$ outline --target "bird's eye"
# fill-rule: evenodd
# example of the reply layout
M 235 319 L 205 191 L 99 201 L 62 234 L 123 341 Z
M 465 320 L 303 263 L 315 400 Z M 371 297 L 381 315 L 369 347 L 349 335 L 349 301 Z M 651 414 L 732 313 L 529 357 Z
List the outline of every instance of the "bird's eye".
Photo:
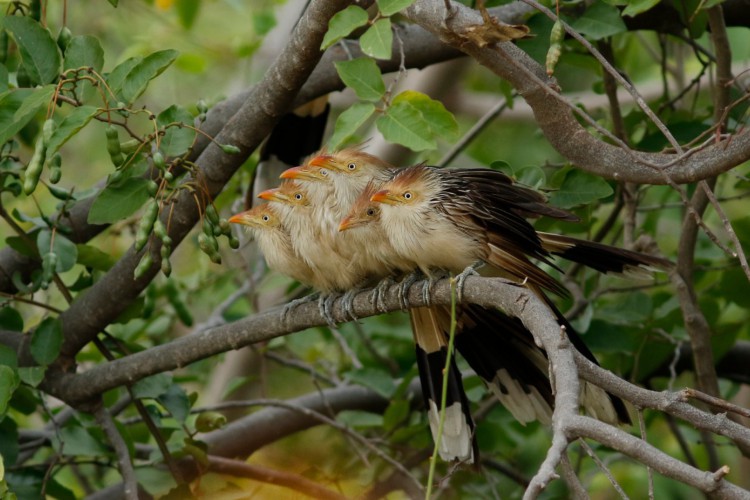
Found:
M 299 193 L 296 193 L 294 197 L 295 199 L 295 200 L 299 201 L 302 200 L 303 196 Z
M 412 194 L 409 192 L 405 192 L 403 195 L 404 199 L 408 200 L 412 199 Z
M 356 168 L 356 164 L 352 162 L 353 163 L 349 163 L 347 167 L 350 170 L 355 170 Z
M 267 215 L 264 215 L 263 214 L 262 219 L 264 222 L 268 222 L 270 219 L 271 218 Z
M 321 169 L 320 172 L 321 175 L 324 176 L 328 176 L 329 173 L 328 170 L 324 169 Z
M 367 216 L 373 217 L 375 214 L 376 213 L 374 208 L 368 208 L 366 212 Z

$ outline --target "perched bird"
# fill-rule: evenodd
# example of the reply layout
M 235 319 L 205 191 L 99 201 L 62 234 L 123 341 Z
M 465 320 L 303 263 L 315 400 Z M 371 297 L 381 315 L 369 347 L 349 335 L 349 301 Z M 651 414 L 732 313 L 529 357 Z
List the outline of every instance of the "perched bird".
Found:
M 309 284 L 313 283 L 314 270 L 304 260 L 300 259 L 292 247 L 291 238 L 281 221 L 281 217 L 270 204 L 260 204 L 251 209 L 232 216 L 229 220 L 230 223 L 240 224 L 249 227 L 267 262 L 269 268 L 286 275 L 304 284 Z

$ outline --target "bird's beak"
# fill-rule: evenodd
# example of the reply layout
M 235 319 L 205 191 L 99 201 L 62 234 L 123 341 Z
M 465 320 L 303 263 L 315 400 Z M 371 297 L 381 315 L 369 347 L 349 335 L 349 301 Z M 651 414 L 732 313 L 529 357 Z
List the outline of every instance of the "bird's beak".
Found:
M 375 193 L 371 196 L 370 201 L 382 203 L 391 205 L 395 205 L 397 201 L 391 194 L 389 190 L 382 190 Z
M 323 154 L 315 157 L 311 159 L 308 163 L 309 166 L 319 167 L 322 168 L 326 168 L 330 167 L 333 159 L 332 155 Z
M 228 221 L 230 223 L 245 225 L 248 225 L 246 218 L 247 210 L 246 212 L 242 212 L 234 215 L 229 218 Z
M 356 223 L 351 216 L 346 216 L 341 222 L 338 228 L 339 232 L 346 231 L 344 230 L 350 229 L 356 225 Z
M 318 174 L 318 169 L 312 169 L 305 165 L 306 166 L 301 166 L 290 168 L 284 171 L 280 176 L 281 179 L 287 179 L 306 180 L 317 181 L 322 179 L 323 177 Z
M 277 188 L 273 188 L 264 191 L 258 194 L 257 197 L 268 201 L 279 201 L 283 200 L 283 196 L 279 194 L 278 190 Z

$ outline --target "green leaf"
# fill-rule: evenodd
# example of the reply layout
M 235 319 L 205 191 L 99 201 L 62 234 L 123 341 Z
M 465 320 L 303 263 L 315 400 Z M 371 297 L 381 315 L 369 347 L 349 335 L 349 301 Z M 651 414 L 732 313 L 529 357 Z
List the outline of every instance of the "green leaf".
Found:
M 41 255 L 50 252 L 57 254 L 57 262 L 55 272 L 64 272 L 72 268 L 75 264 L 77 260 L 78 254 L 76 245 L 66 237 L 59 232 L 56 232 L 53 238 L 51 229 L 42 229 L 37 236 L 37 246 Z
M 54 361 L 58 356 L 62 342 L 62 330 L 60 322 L 57 318 L 45 318 L 37 327 L 32 334 L 30 345 L 31 354 L 35 361 L 41 365 L 48 365 Z
M 393 33 L 391 27 L 391 22 L 389 18 L 385 18 L 377 21 L 360 37 L 360 47 L 364 53 L 378 59 L 390 59 L 392 52 Z
M 340 114 L 336 122 L 334 132 L 329 142 L 330 149 L 336 149 L 359 129 L 375 111 L 375 106 L 370 103 L 356 103 Z
M 537 166 L 529 165 L 531 166 L 526 166 L 519 169 L 515 172 L 515 177 L 517 182 L 536 189 L 545 185 L 546 181 L 546 176 L 543 169 Z
M 165 133 L 160 142 L 160 149 L 166 157 L 183 155 L 193 143 L 197 133 L 191 128 L 172 126 L 165 129 Z M 157 118 L 157 125 L 161 128 L 173 123 L 180 123 L 193 126 L 193 116 L 185 109 L 177 105 L 173 105 L 161 112 Z
M 415 0 L 376 0 L 380 11 L 382 15 L 386 16 L 390 16 L 408 7 L 413 4 Z
M 57 79 L 60 71 L 61 61 L 60 51 L 54 39 L 48 30 L 29 17 L 21 16 L 9 16 L 4 18 L 3 25 L 17 43 L 24 65 L 32 82 L 36 84 L 45 84 L 50 83 Z
M 88 223 L 93 224 L 109 224 L 123 219 L 131 215 L 143 205 L 149 197 L 149 185 L 150 181 L 140 177 L 131 177 L 120 183 L 109 185 L 101 191 L 92 205 L 88 217 Z
M 267 9 L 262 11 L 254 13 L 252 16 L 252 25 L 256 35 L 262 36 L 266 34 L 277 25 L 275 14 L 272 9 Z
M 561 208 L 570 208 L 575 206 L 587 204 L 596 200 L 607 197 L 613 193 L 613 189 L 604 179 L 577 169 L 572 169 L 568 173 L 558 191 L 553 192 L 550 197 L 550 203 Z
M 80 106 L 71 111 L 56 127 L 47 145 L 46 157 L 50 158 L 72 137 L 88 124 L 91 119 L 99 112 L 98 108 L 91 106 Z
M 73 37 L 65 52 L 63 66 L 64 70 L 85 67 L 91 67 L 98 72 L 101 72 L 104 64 L 104 51 L 99 41 L 96 37 L 88 35 L 79 36 Z
M 32 98 L 36 90 L 30 89 L 15 89 L 0 94 L 0 144 L 4 144 L 26 125 L 34 116 L 38 108 L 32 113 L 27 113 L 22 116 L 16 114 L 23 105 L 27 98 Z
M 383 424 L 385 432 L 389 432 L 407 420 L 411 412 L 410 403 L 404 399 L 400 399 L 391 402 L 387 408 L 383 415 Z
M 54 444 L 59 453 L 66 456 L 90 456 L 107 455 L 107 450 L 100 441 L 96 438 L 86 429 L 79 425 L 69 425 L 60 430 L 59 437 L 59 441 L 56 435 L 52 439 Z
M 8 366 L 4 365 L 0 365 L 0 417 L 5 415 L 10 400 L 15 390 L 18 386 L 20 382 L 19 378 L 15 370 Z
M 458 124 L 453 114 L 448 111 L 440 101 L 434 100 L 428 96 L 420 92 L 414 91 L 404 91 L 398 95 L 393 99 L 392 104 L 408 103 L 421 113 L 431 130 L 436 134 L 447 139 L 454 139 L 458 134 Z
M 369 58 L 358 58 L 353 60 L 337 62 L 335 64 L 338 73 L 343 82 L 354 91 L 359 98 L 366 101 L 379 101 L 383 96 L 385 92 L 385 85 L 383 81 L 381 72 L 374 60 Z
M 361 410 L 346 410 L 341 412 L 337 416 L 337 420 L 349 427 L 362 428 L 383 428 L 383 416 L 373 413 Z
M 324 50 L 342 38 L 347 36 L 353 31 L 359 27 L 364 26 L 368 21 L 368 16 L 366 11 L 360 7 L 355 5 L 350 6 L 338 12 L 330 19 L 328 30 L 325 35 L 320 50 Z
M 16 369 L 18 366 L 17 353 L 14 349 L 6 345 L 0 344 L 0 366 L 7 366 Z
M 133 68 L 143 60 L 143 58 L 139 56 L 137 57 L 132 57 L 127 59 L 115 67 L 106 77 L 107 85 L 116 96 L 121 95 L 122 86 L 126 77 Z
M 390 398 L 395 391 L 396 387 L 393 378 L 390 373 L 382 369 L 367 367 L 356 370 L 350 371 L 345 376 L 352 382 L 369 388 L 386 398 Z
M 22 382 L 32 387 L 37 387 L 44 377 L 46 370 L 46 366 L 33 366 L 31 367 L 22 367 L 18 369 L 18 373 L 20 378 Z
M 55 85 L 47 85 L 45 86 L 33 89 L 33 93 L 26 98 L 14 114 L 14 120 L 21 122 L 28 122 L 30 118 L 33 118 L 41 108 L 48 105 L 54 93 L 55 89 Z
M 172 375 L 168 373 L 160 373 L 140 380 L 133 385 L 133 393 L 135 398 L 156 398 L 168 392 L 172 383 Z
M 193 25 L 201 6 L 201 0 L 177 0 L 175 6 L 181 24 L 185 29 L 189 30 Z
M 419 151 L 436 148 L 436 144 L 433 133 L 423 116 L 414 106 L 407 102 L 400 102 L 389 107 L 383 115 L 377 119 L 376 126 L 386 140 L 404 145 L 415 151 Z
M 167 390 L 156 398 L 158 402 L 164 406 L 175 419 L 184 423 L 190 412 L 190 401 L 186 393 L 183 388 L 176 384 L 171 384 Z
M 109 253 L 104 252 L 98 248 L 91 245 L 81 244 L 77 244 L 78 254 L 78 263 L 83 266 L 92 269 L 102 271 L 107 271 L 116 263 L 116 259 Z
M 631 0 L 627 2 L 627 6 L 622 12 L 622 16 L 628 16 L 633 17 L 649 10 L 658 4 L 661 0 Z
M 594 40 L 598 40 L 619 33 L 626 31 L 626 27 L 620 16 L 620 11 L 615 7 L 599 1 L 590 6 L 583 15 L 572 23 L 572 27 L 583 34 Z
M 0 92 L 6 92 L 9 88 L 9 76 L 8 71 L 5 64 L 0 63 Z
M 0 329 L 18 332 L 22 332 L 24 323 L 21 314 L 15 309 L 7 305 L 6 305 L 0 309 Z
M 145 91 L 150 81 L 158 76 L 176 59 L 178 52 L 170 49 L 155 52 L 147 56 L 133 66 L 123 80 L 121 92 L 122 100 L 127 103 L 131 103 Z

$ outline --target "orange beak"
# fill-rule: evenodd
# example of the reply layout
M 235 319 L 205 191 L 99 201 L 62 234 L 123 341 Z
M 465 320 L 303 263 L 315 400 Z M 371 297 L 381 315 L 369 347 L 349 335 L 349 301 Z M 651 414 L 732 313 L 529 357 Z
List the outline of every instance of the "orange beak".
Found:
M 238 224 L 244 224 L 244 217 L 247 212 L 242 212 L 231 216 L 228 220 L 228 222 Z
M 302 176 L 300 172 L 303 167 L 301 166 L 296 166 L 298 167 L 293 167 L 288 169 L 283 172 L 280 176 L 281 179 L 296 179 Z
M 265 200 L 272 201 L 277 199 L 277 194 L 278 190 L 277 188 L 273 188 L 264 191 L 258 194 L 257 197 Z M 242 214 L 237 214 L 240 215 Z
M 352 222 L 352 217 L 350 216 L 346 216 L 341 222 L 338 228 L 339 232 L 340 232 L 344 231 L 353 227 Z
M 382 203 L 389 203 L 390 199 L 390 192 L 387 190 L 380 190 L 382 191 L 378 191 L 371 196 L 370 201 Z
M 311 159 L 308 163 L 308 165 L 323 168 L 327 168 L 333 159 L 332 155 L 323 154 L 315 157 Z

